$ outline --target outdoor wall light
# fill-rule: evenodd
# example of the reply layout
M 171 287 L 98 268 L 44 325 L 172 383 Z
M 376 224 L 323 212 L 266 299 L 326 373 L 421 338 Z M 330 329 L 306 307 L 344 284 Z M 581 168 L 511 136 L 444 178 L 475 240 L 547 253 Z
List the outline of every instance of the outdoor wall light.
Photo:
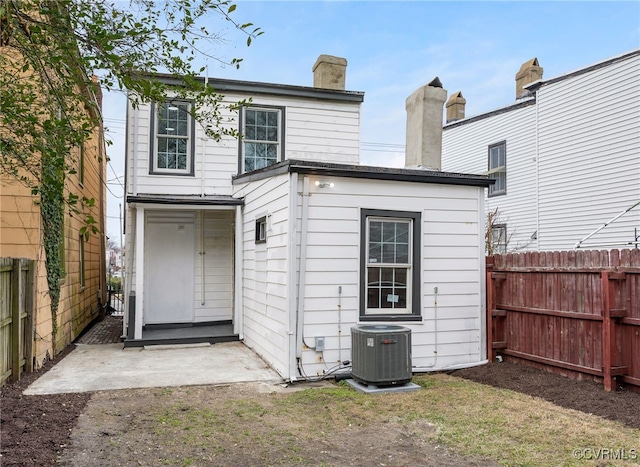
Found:
M 334 183 L 332 182 L 327 181 L 323 180 L 317 180 L 316 182 L 315 180 L 315 185 L 320 188 L 324 188 L 328 187 L 330 188 L 334 187 Z

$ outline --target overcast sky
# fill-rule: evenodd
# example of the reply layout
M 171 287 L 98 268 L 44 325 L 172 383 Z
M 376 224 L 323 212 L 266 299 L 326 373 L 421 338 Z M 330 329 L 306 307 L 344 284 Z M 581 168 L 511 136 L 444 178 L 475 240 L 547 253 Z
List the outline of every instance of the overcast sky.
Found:
M 529 2 L 511 1 L 480 2 L 385 1 L 274 1 L 239 0 L 233 16 L 240 23 L 252 22 L 265 32 L 247 48 L 244 37 L 216 18 L 212 18 L 213 29 L 221 32 L 226 41 L 209 52 L 224 59 L 243 58 L 241 69 L 223 67 L 216 61 L 208 61 L 209 77 L 309 86 L 313 85 L 312 66 L 320 53 L 338 56 L 348 59 L 346 90 L 366 92 L 362 109 L 361 142 L 361 164 L 401 167 L 404 161 L 405 127 L 405 99 L 416 89 L 438 76 L 449 95 L 460 90 L 466 99 L 466 115 L 471 116 L 509 104 L 515 100 L 515 74 L 523 63 L 536 56 L 544 72 L 543 79 L 548 79 L 624 53 L 640 47 L 640 1 Z M 104 119 L 113 145 L 108 148 L 108 235 L 119 243 L 119 205 L 124 209 L 123 191 L 125 102 L 122 95 L 110 94 L 104 98 Z

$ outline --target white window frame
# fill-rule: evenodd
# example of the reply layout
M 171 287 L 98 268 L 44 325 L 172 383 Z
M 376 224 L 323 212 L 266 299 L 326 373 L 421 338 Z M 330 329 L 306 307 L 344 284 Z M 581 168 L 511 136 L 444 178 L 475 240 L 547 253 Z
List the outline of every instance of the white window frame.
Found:
M 284 125 L 284 108 L 280 107 L 254 106 L 248 106 L 242 108 L 242 126 L 241 130 L 242 138 L 241 149 L 239 157 L 240 173 L 244 173 L 248 171 L 258 170 L 279 162 L 283 159 L 284 137 L 283 127 Z M 275 114 L 277 120 L 276 139 L 259 139 L 255 131 L 249 131 L 247 127 L 248 120 L 247 115 L 248 112 L 266 112 Z M 275 161 L 256 168 L 255 165 L 247 170 L 247 154 L 249 145 L 264 145 L 265 149 L 268 147 L 275 147 L 276 154 Z
M 506 167 L 507 161 L 506 140 L 498 143 L 490 145 L 488 149 L 488 170 L 487 174 L 492 178 L 496 180 L 496 182 L 488 187 L 488 196 L 497 196 L 506 194 L 507 184 L 507 169 Z M 495 158 L 500 158 L 499 150 L 503 150 L 503 164 L 499 164 L 499 162 L 495 162 Z
M 505 254 L 507 250 L 507 224 L 495 224 L 491 226 L 492 244 L 494 254 Z
M 150 173 L 158 175 L 193 175 L 193 138 L 194 128 L 193 119 L 191 115 L 192 103 L 188 101 L 180 100 L 170 100 L 155 105 L 153 113 L 153 123 L 154 127 L 153 140 L 152 162 L 150 168 Z M 186 141 L 186 161 L 185 168 L 173 168 L 161 167 L 158 165 L 159 159 L 159 149 L 161 140 L 170 140 L 170 139 Z M 164 112 L 165 107 L 170 112 L 186 112 L 186 134 L 172 134 L 165 132 L 161 133 L 160 128 L 161 116 Z

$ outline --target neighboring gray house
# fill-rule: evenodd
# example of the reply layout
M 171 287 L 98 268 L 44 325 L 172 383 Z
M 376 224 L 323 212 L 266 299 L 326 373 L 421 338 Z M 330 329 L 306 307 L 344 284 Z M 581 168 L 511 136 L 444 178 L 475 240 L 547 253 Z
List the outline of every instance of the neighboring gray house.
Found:
M 486 191 L 485 205 L 488 213 L 498 209 L 500 217 L 494 231 L 495 239 L 509 240 L 506 250 L 513 251 L 567 250 L 614 218 L 640 201 L 640 49 L 630 52 L 554 78 L 544 80 L 537 58 L 525 63 L 516 76 L 516 101 L 510 105 L 476 116 L 464 117 L 464 99 L 461 93 L 453 94 L 447 105 L 447 123 L 444 127 L 442 160 L 444 170 L 490 174 L 497 182 Z M 630 248 L 636 246 L 640 232 L 640 205 L 628 212 L 581 244 L 580 248 Z
M 226 139 L 218 143 L 205 137 L 186 111 L 191 103 L 178 101 L 128 108 L 126 179 L 127 229 L 126 294 L 133 293 L 125 311 L 126 345 L 135 346 L 149 343 L 242 340 L 289 381 L 319 375 L 351 358 L 350 327 L 360 323 L 401 324 L 411 329 L 413 372 L 478 365 L 486 360 L 484 257 L 484 189 L 492 183 L 488 177 L 440 172 L 442 114 L 446 93 L 437 80 L 415 92 L 408 100 L 408 168 L 392 169 L 359 165 L 360 111 L 364 93 L 345 91 L 346 59 L 322 55 L 314 67 L 314 87 L 208 79 L 228 103 L 251 97 L 251 103 L 229 117 L 243 135 L 243 140 Z

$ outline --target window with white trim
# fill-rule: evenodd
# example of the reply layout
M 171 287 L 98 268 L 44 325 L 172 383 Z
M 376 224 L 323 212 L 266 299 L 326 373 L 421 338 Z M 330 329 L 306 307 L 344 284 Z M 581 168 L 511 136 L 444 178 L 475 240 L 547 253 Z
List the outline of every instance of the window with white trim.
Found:
M 155 132 L 153 158 L 151 169 L 151 174 L 193 175 L 193 146 L 192 135 L 194 128 L 192 118 L 190 114 L 190 103 L 182 101 L 169 101 L 159 104 L 155 108 Z
M 488 191 L 489 196 L 503 195 L 506 194 L 506 142 L 504 141 L 499 143 L 489 146 L 488 161 L 488 173 L 490 177 L 496 180 L 494 184 L 489 186 Z
M 282 118 L 283 110 L 278 108 L 245 107 L 243 111 L 243 120 L 240 168 L 241 173 L 253 171 L 275 164 L 282 159 Z
M 507 224 L 495 224 L 491 226 L 491 240 L 492 254 L 505 254 L 507 250 Z
M 420 319 L 420 213 L 374 210 L 362 210 L 361 217 L 362 258 L 361 275 L 361 306 L 360 319 L 365 320 L 413 320 Z

